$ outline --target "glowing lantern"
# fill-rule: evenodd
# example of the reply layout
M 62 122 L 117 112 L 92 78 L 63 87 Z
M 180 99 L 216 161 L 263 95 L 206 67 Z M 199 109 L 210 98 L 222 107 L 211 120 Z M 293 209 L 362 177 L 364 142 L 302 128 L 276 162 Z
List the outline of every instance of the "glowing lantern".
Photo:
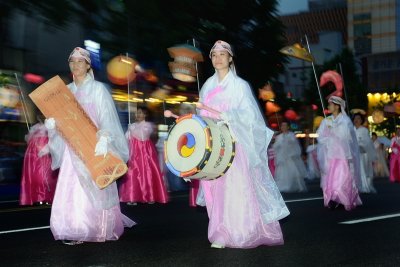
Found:
M 18 104 L 20 95 L 19 94 L 16 89 L 8 88 L 4 87 L 0 87 L 0 105 L 4 107 L 14 108 L 17 104 Z
M 400 102 L 396 102 L 394 103 L 393 104 L 395 113 L 400 114 Z
M 311 105 L 313 111 L 314 111 L 318 110 L 318 106 L 314 104 Z
M 45 80 L 43 76 L 42 78 L 42 76 L 30 73 L 26 73 L 24 76 L 24 79 L 28 82 L 36 84 L 40 84 L 44 82 Z
M 298 116 L 296 112 L 292 110 L 287 110 L 284 115 L 286 119 L 291 120 L 297 120 L 298 118 Z
M 135 71 L 139 68 L 139 66 L 135 60 L 129 57 L 125 56 L 118 56 L 113 58 L 108 62 L 107 67 L 107 71 L 108 79 L 113 83 L 119 85 L 125 85 L 131 82 L 135 79 L 136 75 Z
M 313 121 L 313 128 L 316 129 L 320 126 L 321 123 L 324 118 L 325 117 L 320 116 L 316 116 Z
M 196 65 L 197 62 L 203 62 L 204 60 L 200 50 L 193 46 L 184 44 L 174 46 L 167 49 L 170 55 L 174 60 L 173 62 L 169 62 L 169 68 L 171 72 L 173 77 L 178 80 L 186 82 L 194 82 L 198 79 L 195 77 L 197 76 Z
M 266 108 L 266 114 L 269 115 L 273 113 L 279 112 L 280 111 L 280 107 L 276 104 L 272 102 L 267 102 L 265 106 Z
M 374 110 L 372 114 L 372 118 L 373 122 L 378 124 L 384 121 L 384 112 L 381 110 Z
M 270 84 L 268 82 L 263 88 L 259 89 L 259 99 L 261 99 L 265 101 L 267 101 L 275 98 L 275 95 Z

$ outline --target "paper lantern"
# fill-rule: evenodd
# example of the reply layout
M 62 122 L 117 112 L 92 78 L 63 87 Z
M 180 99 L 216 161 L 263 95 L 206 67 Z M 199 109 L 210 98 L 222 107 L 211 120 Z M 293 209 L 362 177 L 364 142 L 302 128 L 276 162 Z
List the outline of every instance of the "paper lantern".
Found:
M 327 96 L 326 99 L 328 99 L 332 96 L 335 96 L 342 97 L 343 93 L 343 81 L 341 75 L 339 74 L 335 71 L 330 70 L 323 73 L 320 78 L 320 86 L 322 87 L 328 83 L 328 82 L 332 82 L 335 86 L 336 90 L 332 93 Z
M 297 120 L 298 116 L 296 112 L 292 110 L 287 110 L 284 115 L 286 119 L 291 120 Z
M 372 119 L 374 123 L 378 124 L 384 121 L 384 112 L 381 110 L 376 110 L 374 111 L 373 111 L 372 115 Z
M 43 76 L 38 75 L 30 73 L 25 73 L 27 74 L 23 74 L 25 75 L 23 76 L 26 81 L 32 83 L 36 84 L 40 84 L 44 82 L 45 80 Z
M 14 108 L 18 103 L 20 98 L 20 96 L 17 90 L 15 89 L 3 87 L 0 87 L 0 105 L 4 107 Z
M 400 114 L 400 102 L 396 102 L 394 103 L 393 104 L 395 113 Z
M 107 67 L 107 75 L 109 80 L 113 83 L 119 85 L 125 85 L 131 82 L 135 79 L 136 75 L 136 70 L 138 66 L 137 62 L 133 59 L 129 57 L 125 56 L 118 56 L 113 58 L 108 62 Z
M 268 82 L 264 87 L 259 89 L 259 99 L 261 99 L 265 101 L 267 101 L 275 98 L 275 95 L 270 84 Z
M 324 118 L 323 116 L 316 116 L 313 121 L 313 128 L 316 129 L 320 126 L 321 123 Z
M 269 101 L 265 104 L 266 110 L 266 114 L 269 115 L 280 111 L 280 107 L 276 104 L 273 102 L 269 102 Z
M 318 106 L 314 104 L 311 105 L 313 111 L 314 111 L 318 110 Z
M 200 50 L 193 46 L 185 44 L 182 44 L 171 47 L 167 49 L 170 55 L 174 60 L 173 62 L 169 62 L 169 68 L 173 77 L 178 80 L 186 82 L 195 82 L 197 79 L 196 63 L 204 61 L 203 57 Z

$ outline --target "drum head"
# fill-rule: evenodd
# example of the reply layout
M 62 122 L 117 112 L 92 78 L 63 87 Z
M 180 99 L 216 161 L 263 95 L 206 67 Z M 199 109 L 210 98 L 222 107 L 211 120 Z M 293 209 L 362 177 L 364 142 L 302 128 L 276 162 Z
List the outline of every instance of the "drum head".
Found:
M 184 116 L 183 119 L 178 121 L 171 129 L 167 141 L 166 139 L 165 150 L 166 162 L 167 166 L 175 175 L 183 177 L 189 175 L 182 175 L 182 173 L 186 173 L 197 169 L 206 161 L 212 147 L 210 135 L 210 130 L 207 126 L 207 123 L 200 117 L 196 115 Z

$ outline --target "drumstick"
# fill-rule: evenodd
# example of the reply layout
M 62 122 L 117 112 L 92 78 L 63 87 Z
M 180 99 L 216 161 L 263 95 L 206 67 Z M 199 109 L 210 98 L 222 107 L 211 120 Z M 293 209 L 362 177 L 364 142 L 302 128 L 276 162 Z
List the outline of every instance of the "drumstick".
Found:
M 220 116 L 221 112 L 220 112 L 205 105 L 199 102 L 197 102 L 196 105 L 197 108 L 206 110 L 219 116 Z
M 169 110 L 165 110 L 164 112 L 164 116 L 168 118 L 171 117 L 175 118 L 176 119 L 180 117 L 176 115 Z

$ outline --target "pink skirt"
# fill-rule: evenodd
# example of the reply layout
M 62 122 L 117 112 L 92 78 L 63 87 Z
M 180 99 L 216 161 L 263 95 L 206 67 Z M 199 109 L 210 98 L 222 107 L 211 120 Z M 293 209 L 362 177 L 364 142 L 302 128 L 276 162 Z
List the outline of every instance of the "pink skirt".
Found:
M 252 178 L 249 174 L 248 163 L 242 148 L 237 144 L 235 158 L 232 165 L 225 175 L 217 179 L 208 181 L 201 181 L 202 190 L 203 188 L 209 218 L 208 235 L 209 241 L 226 247 L 239 248 L 252 248 L 261 245 L 279 245 L 283 244 L 283 237 L 280 226 L 278 221 L 266 224 L 262 218 L 257 197 Z M 268 193 L 268 187 L 264 190 Z
M 130 151 L 130 158 L 128 162 L 128 173 L 119 179 L 119 193 L 121 202 L 141 202 L 145 203 L 152 202 L 167 203 L 169 198 L 160 169 L 157 153 L 154 144 L 149 140 L 143 141 L 133 138 L 129 141 Z
M 45 202 L 52 203 L 57 181 L 58 171 L 51 171 L 51 159 L 50 155 L 45 155 L 41 157 L 38 156 L 38 152 L 48 143 L 48 139 L 45 135 L 41 137 L 32 137 L 28 144 L 25 154 L 22 172 L 21 180 L 20 201 L 20 205 L 32 205 L 38 202 Z

